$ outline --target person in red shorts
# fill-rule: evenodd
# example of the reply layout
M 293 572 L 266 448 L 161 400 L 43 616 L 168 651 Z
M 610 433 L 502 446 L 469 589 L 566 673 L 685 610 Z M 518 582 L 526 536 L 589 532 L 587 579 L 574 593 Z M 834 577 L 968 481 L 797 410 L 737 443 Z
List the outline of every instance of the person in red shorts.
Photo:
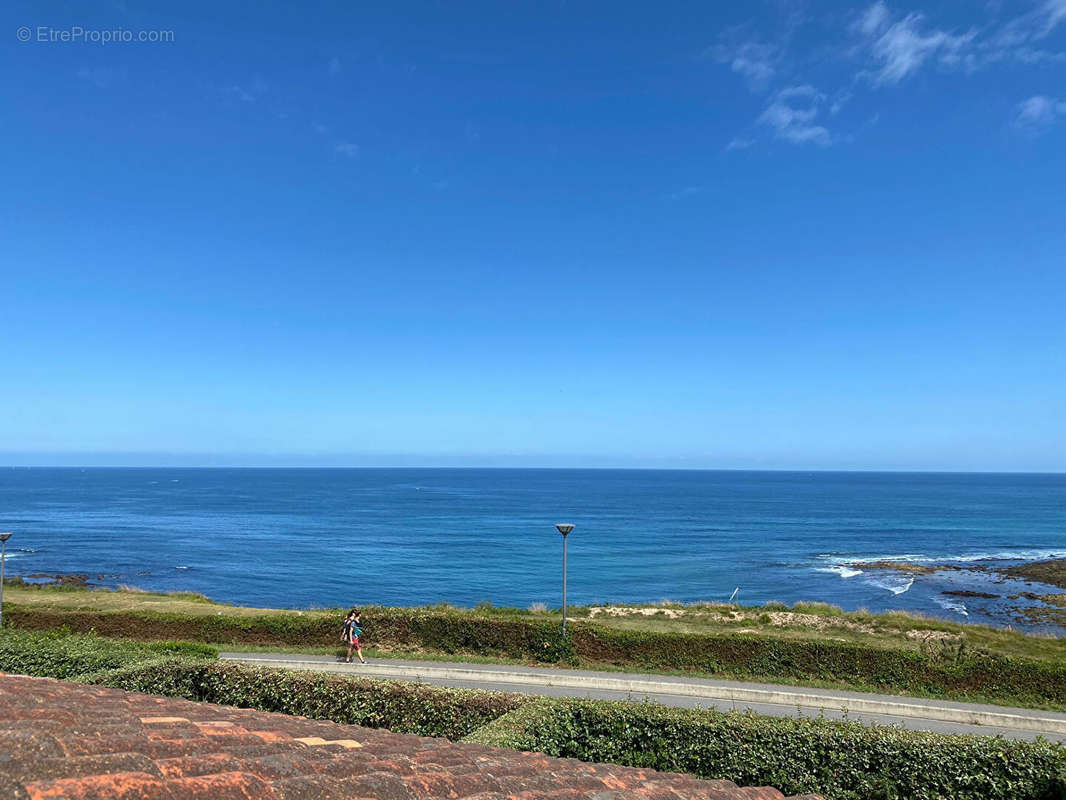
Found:
M 362 631 L 359 626 L 361 614 L 357 609 L 351 609 L 345 619 L 342 635 L 342 640 L 349 645 L 346 658 L 346 663 L 351 663 L 353 650 L 357 653 L 361 663 L 365 664 L 366 662 L 362 655 L 359 639 Z

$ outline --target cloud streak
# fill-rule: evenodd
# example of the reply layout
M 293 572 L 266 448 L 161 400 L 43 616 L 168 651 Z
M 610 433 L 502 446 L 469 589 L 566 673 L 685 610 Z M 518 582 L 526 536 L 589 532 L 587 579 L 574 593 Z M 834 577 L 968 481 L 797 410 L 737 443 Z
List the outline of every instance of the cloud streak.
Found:
M 758 123 L 770 127 L 777 138 L 796 144 L 813 144 L 823 147 L 833 144 L 833 138 L 828 129 L 815 123 L 826 97 L 808 84 L 784 89 L 776 95 L 772 102 L 759 117 Z
M 866 10 L 854 27 L 866 40 L 866 47 L 877 68 L 860 73 L 876 86 L 895 85 L 916 73 L 928 60 L 935 60 L 945 65 L 954 66 L 962 62 L 964 53 L 978 35 L 975 29 L 959 34 L 925 26 L 925 16 L 920 13 L 911 13 L 897 19 L 883 2 L 876 2 Z
M 1041 95 L 1028 98 L 1017 106 L 1014 121 L 1015 127 L 1030 133 L 1042 133 L 1055 124 L 1061 121 L 1066 121 L 1066 101 L 1056 99 Z
M 754 39 L 746 42 L 716 45 L 709 50 L 711 57 L 719 63 L 728 65 L 733 72 L 743 77 L 751 90 L 760 91 L 765 89 L 777 73 L 777 64 L 781 55 L 780 48 Z

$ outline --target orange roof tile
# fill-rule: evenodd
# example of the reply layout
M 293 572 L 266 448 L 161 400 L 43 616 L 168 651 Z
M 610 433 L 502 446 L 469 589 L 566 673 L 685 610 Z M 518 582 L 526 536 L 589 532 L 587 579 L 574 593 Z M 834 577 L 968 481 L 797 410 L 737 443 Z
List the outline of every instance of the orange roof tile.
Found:
M 0 675 L 0 797 L 12 800 L 324 800 L 414 800 L 421 798 L 492 800 L 782 800 L 781 793 L 769 788 L 739 788 L 727 781 L 703 781 L 690 776 L 576 761 L 312 720 L 306 718 L 150 696 L 45 679 Z

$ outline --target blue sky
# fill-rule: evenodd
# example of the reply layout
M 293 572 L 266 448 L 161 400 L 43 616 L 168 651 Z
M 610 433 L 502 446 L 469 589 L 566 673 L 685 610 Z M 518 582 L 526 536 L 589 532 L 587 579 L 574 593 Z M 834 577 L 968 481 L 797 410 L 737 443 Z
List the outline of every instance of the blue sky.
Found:
M 0 186 L 0 464 L 455 464 L 870 469 L 1066 470 L 1066 0 L 971 3 L 459 3 L 177 4 L 14 2 L 1 10 Z

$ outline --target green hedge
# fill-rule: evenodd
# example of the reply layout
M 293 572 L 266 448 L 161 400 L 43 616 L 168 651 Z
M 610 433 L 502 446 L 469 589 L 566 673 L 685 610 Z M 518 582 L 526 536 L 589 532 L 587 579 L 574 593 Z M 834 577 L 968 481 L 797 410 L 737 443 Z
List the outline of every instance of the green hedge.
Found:
M 162 642 L 150 643 L 117 640 L 91 635 L 74 635 L 62 630 L 39 632 L 22 631 L 5 628 L 0 633 L 0 672 L 30 675 L 38 677 L 70 678 L 81 675 L 157 659 L 163 655 L 183 655 L 191 657 L 212 658 L 218 657 L 215 648 L 200 644 Z
M 818 719 L 765 718 L 743 713 L 669 708 L 660 705 L 568 699 L 547 699 L 520 708 L 468 737 L 465 741 L 542 752 L 554 756 L 696 774 L 702 777 L 729 779 L 741 785 L 772 785 L 787 794 L 816 792 L 832 800 L 869 800 L 876 798 L 907 800 L 986 800 L 999 797 L 1014 800 L 1047 800 L 1065 797 L 1066 750 L 1049 742 L 1017 742 L 998 738 L 944 735 Z
M 315 612 L 304 614 L 218 615 L 198 615 L 152 612 L 100 612 L 89 610 L 52 610 L 5 605 L 4 615 L 7 623 L 17 628 L 41 630 L 64 626 L 77 630 L 93 630 L 102 635 L 138 639 L 161 639 L 221 643 L 294 646 L 338 646 L 343 611 L 332 615 Z M 561 638 L 557 624 L 495 618 L 460 612 L 443 612 L 432 609 L 364 608 L 362 643 L 369 647 L 417 648 L 445 653 L 466 653 L 542 661 L 548 663 L 575 662 L 571 640 Z
M 445 737 L 569 757 L 730 779 L 742 785 L 772 785 L 789 794 L 817 792 L 832 800 L 940 800 L 976 800 L 997 797 L 1025 800 L 1066 799 L 1066 751 L 1062 745 L 1011 741 L 987 737 L 950 736 L 824 720 L 764 718 L 746 714 L 671 708 L 656 705 L 568 699 L 536 699 L 525 695 L 457 689 L 328 674 L 269 669 L 215 661 L 213 648 L 192 644 L 130 642 L 91 636 L 6 630 L 0 633 L 0 671 L 74 679 L 116 688 L 292 714 L 408 733 Z
M 931 651 L 857 643 L 744 634 L 688 634 L 615 630 L 581 622 L 572 625 L 570 639 L 562 639 L 555 624 L 434 609 L 365 608 L 363 645 L 388 650 L 418 649 L 422 652 L 457 653 L 587 666 L 608 665 L 651 671 L 676 670 L 773 681 L 830 681 L 873 690 L 962 698 L 981 698 L 1009 704 L 1066 708 L 1066 664 L 994 655 L 979 651 L 950 649 Z M 109 636 L 222 643 L 318 647 L 338 644 L 340 614 L 190 615 L 144 612 L 49 611 L 16 606 L 5 609 L 5 619 L 19 628 L 44 629 L 65 625 Z
M 831 681 L 892 692 L 963 697 L 986 697 L 1023 705 L 1066 707 L 1066 664 L 1022 658 L 1011 658 L 971 649 L 916 650 L 859 643 L 740 634 L 712 635 L 609 630 L 587 626 L 573 627 L 574 649 L 582 660 L 650 670 L 666 669 L 772 680 Z
M 444 688 L 423 684 L 253 667 L 232 663 L 171 660 L 137 665 L 93 676 L 88 682 L 125 690 L 180 697 L 192 700 L 298 715 L 373 728 L 385 728 L 397 732 L 460 739 L 488 723 L 532 700 L 529 696 L 488 691 Z

